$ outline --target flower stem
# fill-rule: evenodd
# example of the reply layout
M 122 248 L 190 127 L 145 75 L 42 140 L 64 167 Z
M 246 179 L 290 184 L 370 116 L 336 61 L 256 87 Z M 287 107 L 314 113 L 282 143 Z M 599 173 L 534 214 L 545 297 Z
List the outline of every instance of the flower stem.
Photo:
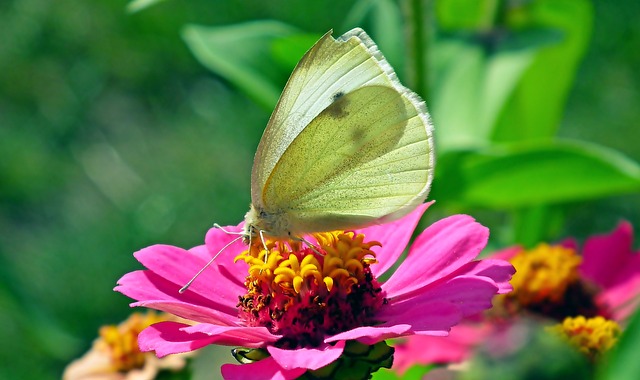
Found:
M 413 62 L 412 66 L 413 76 L 413 89 L 426 100 L 429 98 L 428 73 L 428 43 L 430 39 L 430 33 L 433 28 L 427 26 L 432 19 L 432 12 L 433 2 L 430 0 L 409 0 L 407 8 L 408 33 L 409 35 L 410 55 Z

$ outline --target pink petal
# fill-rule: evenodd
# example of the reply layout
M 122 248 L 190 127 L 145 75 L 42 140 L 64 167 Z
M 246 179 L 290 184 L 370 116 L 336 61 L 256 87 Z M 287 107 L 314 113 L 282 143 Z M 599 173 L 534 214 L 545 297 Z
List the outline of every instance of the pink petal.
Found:
M 213 343 L 221 345 L 240 346 L 251 348 L 258 348 L 274 342 L 282 336 L 272 334 L 266 327 L 227 326 L 221 326 L 212 324 L 202 323 L 196 325 L 184 327 L 182 331 L 191 334 L 205 334 L 214 338 Z
M 306 372 L 305 368 L 285 369 L 278 364 L 271 356 L 262 360 L 248 364 L 226 364 L 221 367 L 221 372 L 224 379 L 241 380 L 269 379 L 276 380 L 291 380 L 297 378 Z
M 507 261 L 490 259 L 485 259 L 477 261 L 473 261 L 465 265 L 449 276 L 480 276 L 491 280 L 498 288 L 497 294 L 502 294 L 507 293 L 513 290 L 512 286 L 509 282 L 515 272 L 515 269 L 512 264 Z
M 168 312 L 194 321 L 225 324 L 234 324 L 237 320 L 237 310 L 234 305 L 224 304 L 219 303 L 214 300 L 188 293 L 180 295 L 177 290 L 177 285 L 149 271 L 135 271 L 125 275 L 119 280 L 115 290 L 139 301 L 130 306 L 144 306 Z
M 158 310 L 172 314 L 195 322 L 220 325 L 225 326 L 237 326 L 239 320 L 237 315 L 231 315 L 220 312 L 217 310 L 179 301 L 141 301 L 130 304 L 133 307 L 143 307 Z
M 374 247 L 372 251 L 376 252 L 377 264 L 371 267 L 372 272 L 377 278 L 391 267 L 398 259 L 406 247 L 420 219 L 428 207 L 434 203 L 434 201 L 419 206 L 412 212 L 398 220 L 380 225 L 375 225 L 355 231 L 358 233 L 363 233 L 369 241 L 375 240 L 381 243 L 383 247 Z
M 488 239 L 488 229 L 476 222 L 468 215 L 456 215 L 441 220 L 428 227 L 414 242 L 406 259 L 387 282 L 382 285 L 389 298 L 412 292 L 448 275 L 475 258 L 484 247 Z
M 513 257 L 525 249 L 521 246 L 510 246 L 512 247 L 505 248 L 491 253 L 490 257 L 493 259 L 497 259 L 501 260 L 510 261 Z
M 633 230 L 631 225 L 627 222 L 622 222 L 618 226 L 611 234 L 594 236 L 585 241 L 583 252 L 583 262 L 580 269 L 585 277 L 606 288 L 618 283 L 625 277 L 633 273 L 640 271 L 640 255 L 632 253 Z M 621 276 L 623 271 L 626 276 Z
M 559 245 L 565 248 L 567 248 L 576 251 L 579 249 L 577 241 L 573 238 L 567 238 L 558 243 L 558 245 Z
M 470 316 L 492 307 L 492 298 L 498 293 L 498 288 L 493 280 L 487 277 L 465 276 L 458 276 L 426 291 L 415 298 L 420 302 L 427 300 L 430 302 L 448 302 L 457 307 L 464 317 Z
M 391 299 L 387 307 L 381 310 L 377 317 L 383 319 L 386 324 L 410 323 L 414 331 L 447 329 L 458 323 L 462 317 L 471 316 L 491 307 L 491 300 L 498 290 L 493 281 L 484 277 L 460 276 L 439 284 L 412 297 L 404 297 L 400 299 Z
M 176 322 L 160 322 L 146 328 L 138 336 L 138 342 L 141 351 L 155 351 L 158 357 L 162 357 L 171 354 L 189 352 L 203 347 L 212 343 L 216 339 L 203 333 L 195 334 L 185 333 L 182 329 L 189 326 Z
M 177 291 L 188 282 L 209 261 L 210 257 L 203 257 L 203 249 L 187 251 L 176 247 L 164 245 L 155 245 L 138 251 L 134 255 L 143 265 L 156 274 L 175 284 L 174 298 L 188 302 L 192 302 L 201 299 L 208 299 L 215 295 L 216 302 L 235 308 L 238 295 L 244 294 L 246 290 L 243 284 L 247 268 L 245 263 L 239 263 L 232 267 L 228 262 L 228 258 L 234 256 L 239 252 L 233 252 L 229 249 L 225 250 L 196 280 L 185 293 L 181 294 Z
M 240 239 L 243 229 L 244 221 L 237 226 L 223 226 L 224 231 L 220 228 L 210 228 L 205 237 L 205 244 L 209 252 L 207 260 L 219 253 L 221 254 L 215 259 L 221 264 L 229 266 L 234 264 L 235 256 L 247 249 L 246 245 Z M 226 248 L 225 246 L 229 244 Z
M 448 302 L 416 302 L 412 304 L 408 303 L 396 309 L 390 313 L 381 312 L 379 318 L 385 322 L 381 325 L 360 327 L 326 338 L 324 342 L 332 342 L 342 340 L 357 340 L 365 344 L 374 344 L 383 340 L 409 335 L 417 333 L 440 336 L 446 336 L 450 328 L 462 319 L 462 315 L 457 307 Z
M 282 349 L 272 346 L 268 346 L 267 349 L 275 361 L 282 367 L 288 369 L 292 369 L 301 368 L 307 370 L 317 370 L 337 360 L 343 353 L 345 345 L 345 341 L 340 341 L 333 345 L 327 345 L 317 348 L 303 348 L 292 350 Z
M 640 273 L 636 273 L 634 277 L 628 278 L 626 282 L 604 290 L 597 295 L 597 302 L 606 309 L 611 311 L 613 319 L 617 321 L 625 321 L 640 305 Z
M 384 340 L 409 334 L 411 333 L 411 326 L 407 324 L 402 325 L 384 326 L 385 327 L 373 326 L 366 326 L 360 327 L 344 332 L 335 335 L 325 339 L 326 344 L 327 343 L 350 340 L 357 340 L 362 343 L 371 345 Z
M 402 324 L 409 324 L 413 333 L 421 331 L 426 332 L 430 332 L 430 335 L 446 335 L 450 328 L 460 322 L 464 315 L 463 315 L 458 307 L 448 302 L 433 301 L 425 299 L 409 301 L 391 306 L 380 312 L 380 317 L 385 321 L 383 326 L 397 325 Z
M 414 335 L 404 338 L 404 340 L 395 345 L 393 369 L 402 373 L 412 366 L 418 364 L 425 365 L 439 363 L 454 363 L 463 361 L 470 357 L 475 346 L 485 339 L 491 331 L 491 326 L 485 324 L 479 325 L 466 325 L 462 324 L 452 328 L 449 335 L 445 337 L 421 335 Z

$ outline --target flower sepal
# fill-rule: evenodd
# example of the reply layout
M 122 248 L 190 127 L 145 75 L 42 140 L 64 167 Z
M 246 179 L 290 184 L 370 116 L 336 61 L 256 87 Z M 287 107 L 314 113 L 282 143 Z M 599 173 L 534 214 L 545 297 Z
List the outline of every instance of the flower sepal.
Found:
M 232 354 L 237 361 L 242 364 L 248 364 L 253 363 L 266 358 L 270 356 L 267 350 L 261 348 L 257 349 L 237 348 L 232 349 Z
M 354 340 L 346 342 L 344 351 L 340 358 L 332 363 L 320 369 L 306 372 L 300 379 L 369 379 L 373 373 L 377 371 L 381 368 L 391 368 L 393 361 L 394 348 L 387 345 L 384 340 L 373 345 L 366 345 Z
M 367 345 L 354 340 L 347 341 L 342 355 L 335 361 L 317 370 L 310 370 L 303 374 L 299 379 L 369 379 L 373 373 L 377 371 L 381 368 L 391 368 L 393 361 L 394 348 L 389 346 L 383 341 L 373 345 Z M 232 350 L 233 357 L 241 364 L 247 364 L 254 363 L 267 358 L 270 356 L 267 350 L 262 348 L 256 349 L 236 348 Z

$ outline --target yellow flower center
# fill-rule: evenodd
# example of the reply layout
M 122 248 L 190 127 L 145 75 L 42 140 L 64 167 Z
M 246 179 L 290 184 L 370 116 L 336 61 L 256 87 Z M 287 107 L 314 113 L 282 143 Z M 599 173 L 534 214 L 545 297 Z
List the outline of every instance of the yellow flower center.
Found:
M 250 265 L 245 283 L 247 294 L 240 297 L 239 309 L 241 318 L 249 325 L 267 327 L 273 332 L 284 336 L 281 346 L 294 347 L 319 345 L 326 333 L 336 333 L 357 326 L 370 323 L 375 310 L 383 304 L 383 298 L 379 285 L 371 273 L 369 266 L 377 261 L 371 247 L 381 244 L 374 241 L 366 243 L 364 235 L 341 231 L 313 234 L 317 243 L 312 245 L 296 241 L 271 240 L 254 242 L 250 247 L 235 258 Z
M 369 265 L 376 262 L 374 253 L 369 248 L 380 244 L 376 242 L 364 243 L 364 234 L 356 235 L 351 232 L 336 231 L 332 232 L 314 234 L 320 249 L 323 253 L 319 256 L 314 250 L 314 246 L 303 250 L 303 242 L 267 240 L 265 249 L 261 241 L 255 242 L 250 248 L 236 257 L 235 261 L 242 260 L 250 265 L 249 274 L 253 281 L 270 283 L 272 288 L 280 288 L 283 292 L 300 294 L 304 286 L 308 287 L 312 282 L 315 287 L 324 283 L 325 291 L 332 291 L 334 284 L 339 284 L 341 291 L 349 293 L 352 286 L 364 280 L 364 265 Z
M 600 315 L 608 315 L 607 311 L 602 309 L 596 304 L 594 295 L 598 292 L 596 286 L 580 277 L 579 269 L 582 259 L 575 250 L 557 245 L 539 244 L 536 248 L 529 250 L 523 250 L 509 260 L 514 265 L 516 272 L 511 281 L 514 290 L 508 294 L 500 295 L 494 298 L 494 308 L 487 313 L 494 317 L 509 317 L 522 312 L 530 313 L 560 321 L 569 316 L 582 315 L 589 317 Z
M 529 251 L 522 251 L 510 260 L 517 270 L 511 282 L 514 288 L 512 297 L 516 297 L 520 305 L 524 306 L 545 301 L 560 302 L 563 298 L 568 287 L 579 280 L 578 268 L 582 259 L 574 250 L 560 246 L 552 246 L 545 244 L 541 244 Z
M 606 319 L 600 316 L 592 318 L 586 318 L 582 315 L 574 318 L 566 317 L 562 323 L 550 327 L 550 331 L 568 340 L 574 346 L 586 355 L 593 360 L 614 346 L 621 332 L 619 325 L 614 321 Z
M 150 325 L 167 319 L 150 311 L 148 314 L 134 313 L 126 320 L 119 325 L 107 325 L 100 328 L 100 338 L 96 342 L 97 348 L 105 352 L 109 353 L 114 371 L 128 371 L 135 368 L 143 368 L 145 361 L 145 353 L 140 352 L 138 345 L 137 339 L 140 332 Z

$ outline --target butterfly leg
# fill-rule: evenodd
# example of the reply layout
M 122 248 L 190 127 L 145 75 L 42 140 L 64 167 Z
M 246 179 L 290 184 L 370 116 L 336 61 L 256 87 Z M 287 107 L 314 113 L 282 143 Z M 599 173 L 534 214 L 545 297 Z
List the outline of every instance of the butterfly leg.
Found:
M 259 230 L 260 239 L 261 239 L 263 246 L 265 250 L 265 256 L 264 260 L 265 264 L 267 263 L 268 255 L 268 250 L 264 234 L 264 230 Z
M 294 239 L 300 241 L 304 243 L 315 253 L 320 256 L 323 256 L 321 252 L 310 242 L 304 238 L 302 237 L 293 237 Z

